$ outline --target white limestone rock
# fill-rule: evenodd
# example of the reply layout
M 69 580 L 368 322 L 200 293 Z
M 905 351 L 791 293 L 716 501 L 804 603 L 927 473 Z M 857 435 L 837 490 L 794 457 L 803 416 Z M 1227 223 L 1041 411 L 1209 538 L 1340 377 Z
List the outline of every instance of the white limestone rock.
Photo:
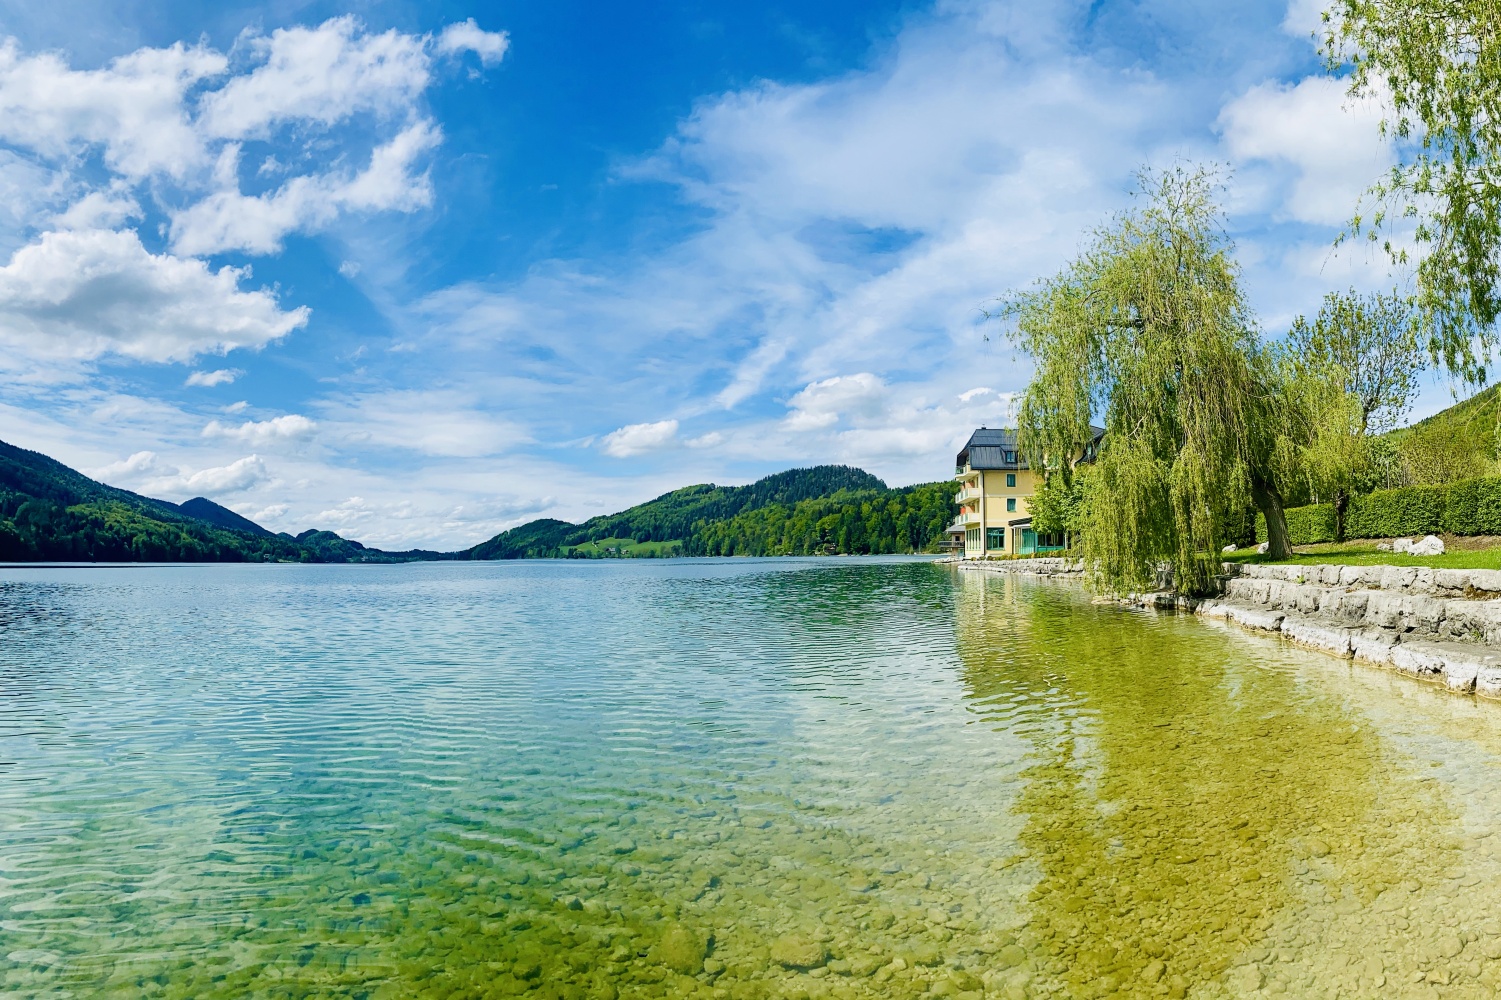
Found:
M 1407 550 L 1410 554 L 1418 556 L 1433 556 L 1443 554 L 1445 550 L 1444 542 L 1436 536 L 1429 534 L 1419 541 L 1412 543 Z
M 1376 550 L 1382 552 L 1393 552 L 1393 542 L 1384 540 L 1377 543 Z
M 1236 605 L 1229 606 L 1228 618 L 1243 626 L 1270 631 L 1280 631 L 1281 622 L 1285 616 L 1280 612 Z
M 1232 553 L 1238 551 L 1238 546 L 1234 544 L 1230 544 L 1222 547 L 1222 553 Z
M 1323 621 L 1302 616 L 1289 615 L 1283 620 L 1281 628 L 1283 635 L 1297 644 L 1344 657 L 1351 655 L 1351 641 L 1350 630 Z
M 1263 542 L 1258 545 L 1256 550 L 1258 554 L 1265 554 L 1269 548 L 1269 542 Z
M 1480 675 L 1485 672 L 1488 685 L 1493 684 L 1493 677 L 1501 676 L 1501 653 L 1483 646 L 1465 643 L 1418 641 L 1403 641 L 1392 651 L 1392 664 L 1400 670 L 1421 676 L 1432 676 L 1443 681 L 1450 689 L 1462 692 L 1477 690 Z
M 1388 550 L 1393 552 L 1402 554 L 1409 553 L 1413 543 L 1411 539 L 1405 538 L 1393 539 Z
M 1391 655 L 1396 643 L 1396 635 L 1390 631 L 1378 629 L 1367 629 L 1350 633 L 1351 650 L 1355 658 L 1379 665 L 1391 665 Z

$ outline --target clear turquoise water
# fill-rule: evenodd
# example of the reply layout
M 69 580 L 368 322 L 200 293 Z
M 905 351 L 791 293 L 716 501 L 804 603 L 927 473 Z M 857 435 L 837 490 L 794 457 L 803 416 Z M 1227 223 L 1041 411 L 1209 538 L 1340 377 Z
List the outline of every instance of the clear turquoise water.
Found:
M 0 570 L 0 993 L 20 997 L 612 997 L 1493 996 L 1501 965 L 1501 708 L 1199 621 L 1092 604 L 1081 591 L 893 560 L 729 561 Z

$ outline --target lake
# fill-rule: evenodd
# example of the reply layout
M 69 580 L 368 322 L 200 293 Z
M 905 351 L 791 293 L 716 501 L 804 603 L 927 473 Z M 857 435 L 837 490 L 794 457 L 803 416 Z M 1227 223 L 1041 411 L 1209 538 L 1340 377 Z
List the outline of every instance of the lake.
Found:
M 0 994 L 19 997 L 299 998 L 692 997 L 1492 997 L 1501 972 L 1501 707 L 1195 618 L 1096 605 L 1076 586 L 976 573 L 912 559 L 786 559 L 106 568 L 0 568 Z

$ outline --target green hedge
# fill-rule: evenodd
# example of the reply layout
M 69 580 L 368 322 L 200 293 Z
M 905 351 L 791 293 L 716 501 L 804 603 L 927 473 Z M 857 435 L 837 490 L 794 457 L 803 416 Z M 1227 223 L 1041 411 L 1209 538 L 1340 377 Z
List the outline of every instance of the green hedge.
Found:
M 1297 545 L 1333 541 L 1335 537 L 1335 520 L 1333 506 L 1325 504 L 1286 509 L 1285 514 L 1291 543 Z M 1256 538 L 1258 543 L 1266 540 L 1266 528 L 1264 515 L 1258 514 L 1256 520 Z
M 1501 478 L 1475 478 L 1438 486 L 1418 486 L 1376 491 L 1351 498 L 1346 513 L 1346 538 L 1384 538 L 1443 533 L 1458 535 L 1501 535 Z M 1332 541 L 1334 537 L 1334 519 L 1332 505 L 1313 505 L 1285 511 L 1292 544 Z M 1265 519 L 1258 514 L 1256 525 L 1257 542 L 1266 540 Z

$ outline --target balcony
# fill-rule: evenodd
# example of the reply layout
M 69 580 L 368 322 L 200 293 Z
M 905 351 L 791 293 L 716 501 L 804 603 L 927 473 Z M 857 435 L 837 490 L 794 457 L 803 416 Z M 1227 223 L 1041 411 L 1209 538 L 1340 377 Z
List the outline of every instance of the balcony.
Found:
M 955 523 L 966 527 L 979 526 L 981 523 L 981 516 L 978 510 L 966 510 L 960 512 Z
M 966 487 L 961 489 L 954 497 L 955 504 L 978 503 L 982 491 L 977 487 Z

